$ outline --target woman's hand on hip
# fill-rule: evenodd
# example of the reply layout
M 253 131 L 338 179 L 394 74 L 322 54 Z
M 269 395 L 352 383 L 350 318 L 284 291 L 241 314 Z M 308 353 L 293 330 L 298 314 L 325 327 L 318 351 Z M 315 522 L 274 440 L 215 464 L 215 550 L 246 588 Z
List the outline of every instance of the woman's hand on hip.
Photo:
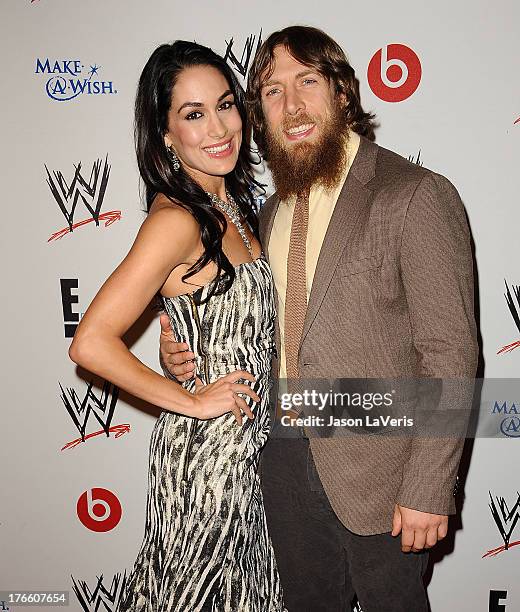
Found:
M 236 420 L 241 426 L 244 413 L 249 419 L 253 419 L 254 415 L 244 399 L 239 394 L 246 395 L 256 402 L 260 402 L 260 398 L 249 385 L 237 382 L 241 380 L 248 380 L 252 382 L 256 381 L 255 377 L 247 371 L 238 370 L 223 376 L 214 382 L 206 385 L 197 377 L 194 396 L 196 409 L 194 416 L 203 420 L 214 418 L 230 412 L 234 414 Z

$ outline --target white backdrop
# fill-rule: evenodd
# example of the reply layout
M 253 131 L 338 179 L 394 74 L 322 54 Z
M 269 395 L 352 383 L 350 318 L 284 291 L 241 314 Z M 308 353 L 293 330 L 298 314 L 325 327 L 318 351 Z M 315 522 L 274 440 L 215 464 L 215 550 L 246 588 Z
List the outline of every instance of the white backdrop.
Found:
M 479 273 L 481 330 L 487 377 L 516 377 L 520 363 L 520 348 L 497 355 L 500 348 L 519 339 L 520 333 L 504 299 L 505 279 L 511 289 L 520 284 L 517 253 L 520 122 L 520 91 L 517 25 L 520 20 L 520 4 L 511 0 L 496 3 L 404 0 L 371 4 L 334 0 L 303 3 L 295 0 L 254 2 L 223 1 L 133 0 L 3 0 L 1 7 L 3 76 L 2 83 L 3 256 L 6 293 L 3 302 L 4 404 L 1 417 L 0 590 L 71 590 L 70 610 L 94 610 L 101 598 L 107 610 L 115 610 L 124 572 L 131 568 L 143 535 L 149 437 L 154 421 L 154 409 L 120 398 L 108 427 L 128 425 L 61 450 L 80 433 L 60 396 L 60 387 L 73 389 L 82 402 L 90 376 L 79 376 L 66 353 L 71 339 L 65 337 L 65 327 L 84 311 L 101 283 L 125 254 L 143 218 L 132 138 L 133 103 L 138 76 L 155 46 L 179 38 L 205 43 L 223 54 L 232 38 L 232 51 L 240 60 L 249 35 L 255 47 L 259 35 L 296 23 L 319 26 L 343 45 L 359 77 L 364 106 L 376 112 L 381 125 L 377 133 L 378 143 L 416 161 L 450 178 L 458 188 L 466 206 L 474 238 Z M 433 612 L 487 610 L 491 590 L 508 591 L 490 610 L 520 610 L 519 546 L 482 559 L 484 553 L 504 543 L 489 507 L 490 495 L 504 498 L 512 517 L 518 516 L 520 442 L 506 435 L 499 439 L 476 440 L 466 484 L 462 520 L 454 521 L 455 547 L 447 544 L 438 553 L 428 591 Z M 367 68 L 376 51 L 393 44 L 407 45 L 419 57 L 422 73 L 416 92 L 401 102 L 385 102 L 368 87 Z M 80 196 L 71 223 L 91 220 L 56 240 L 48 237 L 69 225 L 57 202 L 60 179 L 88 202 L 101 201 L 100 215 L 111 212 L 97 227 Z M 133 349 L 147 364 L 157 368 L 158 323 L 149 316 L 132 336 Z M 106 414 L 100 407 L 87 420 L 84 435 L 101 431 Z M 79 497 L 93 491 L 107 503 L 76 508 Z M 104 196 L 100 198 L 103 169 L 110 170 Z M 96 183 L 90 173 L 98 159 L 101 173 Z M 511 533 L 511 544 L 520 538 L 520 526 Z M 79 180 L 71 184 L 79 162 Z

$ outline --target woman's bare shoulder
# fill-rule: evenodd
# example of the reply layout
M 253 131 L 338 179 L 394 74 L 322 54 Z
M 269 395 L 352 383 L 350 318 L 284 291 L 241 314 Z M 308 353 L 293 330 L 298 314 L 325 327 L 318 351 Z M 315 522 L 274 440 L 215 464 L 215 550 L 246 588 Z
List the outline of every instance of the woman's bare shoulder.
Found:
M 183 254 L 190 253 L 198 247 L 200 240 L 200 226 L 191 213 L 180 205 L 172 202 L 164 196 L 158 196 L 154 201 L 149 213 L 140 229 L 138 239 L 151 246 L 155 243 L 156 248 L 170 248 L 178 252 L 180 250 Z
M 192 234 L 200 235 L 200 227 L 197 221 L 191 213 L 184 207 L 180 204 L 173 201 L 160 193 L 155 199 L 148 214 L 147 220 L 155 225 L 163 222 L 169 226 L 173 226 L 178 230 L 186 231 Z

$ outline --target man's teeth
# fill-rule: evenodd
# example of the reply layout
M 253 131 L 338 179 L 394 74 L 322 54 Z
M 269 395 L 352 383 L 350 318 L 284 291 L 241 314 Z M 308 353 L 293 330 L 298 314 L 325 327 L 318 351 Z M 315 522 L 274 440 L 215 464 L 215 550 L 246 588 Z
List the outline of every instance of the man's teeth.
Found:
M 287 133 L 294 135 L 310 130 L 313 126 L 314 124 L 310 123 L 312 124 L 307 124 L 295 127 L 287 130 Z
M 206 148 L 206 151 L 213 154 L 218 153 L 230 148 L 231 144 L 231 142 L 221 146 L 215 147 L 210 147 Z

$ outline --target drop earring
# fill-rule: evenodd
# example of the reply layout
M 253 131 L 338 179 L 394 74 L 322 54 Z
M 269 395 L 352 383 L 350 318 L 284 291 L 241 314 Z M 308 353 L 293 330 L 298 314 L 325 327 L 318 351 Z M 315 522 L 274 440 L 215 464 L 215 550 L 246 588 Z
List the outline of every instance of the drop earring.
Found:
M 171 145 L 167 147 L 174 171 L 177 172 L 180 170 L 180 162 L 174 150 L 172 145 Z

